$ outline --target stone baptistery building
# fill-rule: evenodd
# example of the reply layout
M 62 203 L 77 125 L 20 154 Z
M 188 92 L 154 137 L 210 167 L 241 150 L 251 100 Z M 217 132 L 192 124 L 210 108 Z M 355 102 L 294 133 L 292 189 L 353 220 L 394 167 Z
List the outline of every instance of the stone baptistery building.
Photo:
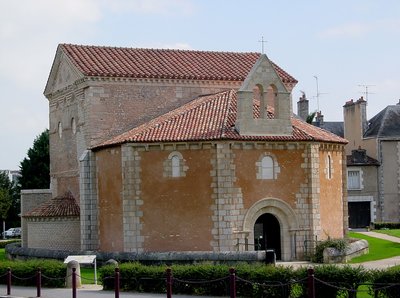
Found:
M 302 121 L 292 113 L 291 92 L 297 81 L 263 54 L 100 47 L 61 44 L 58 48 L 44 93 L 49 102 L 51 177 L 51 190 L 44 195 L 36 191 L 23 193 L 23 246 L 33 248 L 62 249 L 105 252 L 242 251 L 274 249 L 279 260 L 301 259 L 315 240 L 343 237 L 347 228 L 347 214 L 344 139 Z M 50 231 L 58 231 L 57 245 L 48 236 Z

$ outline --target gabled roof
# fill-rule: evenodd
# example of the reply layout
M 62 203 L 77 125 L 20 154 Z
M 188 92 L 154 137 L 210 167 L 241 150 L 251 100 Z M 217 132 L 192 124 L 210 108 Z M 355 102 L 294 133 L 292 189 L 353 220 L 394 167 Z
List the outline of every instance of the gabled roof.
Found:
M 368 121 L 368 127 L 364 134 L 364 138 L 374 137 L 377 138 L 396 138 L 400 137 L 400 105 L 399 104 L 395 105 L 390 105 L 388 106 Z
M 59 48 L 63 50 L 73 63 L 85 76 L 116 77 L 144 78 L 179 79 L 213 80 L 243 81 L 256 61 L 260 58 L 261 53 L 247 53 L 221 52 L 160 49 L 123 48 L 109 47 L 89 46 L 66 44 L 60 44 Z M 290 75 L 274 63 L 273 64 L 283 83 L 297 84 L 297 80 Z
M 337 135 L 341 137 L 344 137 L 344 122 L 340 121 L 324 121 L 321 123 L 314 121 L 313 124 L 314 125 Z
M 235 90 L 231 90 L 211 95 L 200 97 L 168 113 L 154 119 L 125 133 L 115 137 L 92 148 L 93 149 L 131 142 L 168 142 L 191 141 L 232 140 L 288 141 L 319 141 L 346 144 L 346 140 L 336 135 L 307 123 L 292 116 L 293 135 L 289 136 L 248 136 L 240 135 L 235 128 L 235 124 L 237 111 L 237 95 Z M 268 117 L 273 119 L 273 110 L 268 110 Z M 259 114 L 259 106 L 256 106 L 256 118 Z
M 76 201 L 71 192 L 68 191 L 64 194 L 54 198 L 45 202 L 39 206 L 24 214 L 23 213 L 23 217 L 76 217 L 80 215 L 80 208 Z

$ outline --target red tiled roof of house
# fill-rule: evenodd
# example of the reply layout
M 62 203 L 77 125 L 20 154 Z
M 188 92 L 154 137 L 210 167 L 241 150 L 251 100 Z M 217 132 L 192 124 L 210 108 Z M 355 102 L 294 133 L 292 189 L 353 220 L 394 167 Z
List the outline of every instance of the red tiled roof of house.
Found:
M 346 140 L 334 134 L 309 124 L 299 119 L 292 117 L 293 134 L 289 136 L 244 136 L 239 134 L 235 128 L 235 123 L 237 111 L 237 98 L 235 89 L 213 95 L 200 97 L 172 111 L 98 145 L 92 149 L 130 142 L 168 142 L 191 141 L 232 140 L 287 141 L 317 141 L 346 144 Z M 269 109 L 268 114 L 269 118 L 273 118 L 273 111 Z M 259 114 L 259 107 L 256 107 L 256 114 Z
M 260 56 L 260 53 L 244 53 L 200 51 L 168 49 L 155 49 L 125 48 L 90 46 L 66 44 L 59 45 L 75 65 L 85 76 L 116 77 L 147 78 L 178 79 L 213 80 L 243 81 L 246 77 L 254 64 Z M 289 83 L 294 84 L 298 81 L 278 66 L 273 63 L 275 69 L 284 83 Z
M 23 217 L 75 217 L 80 215 L 80 208 L 72 194 L 69 191 L 62 195 L 54 198 L 45 202 L 39 206 L 28 212 L 23 215 Z

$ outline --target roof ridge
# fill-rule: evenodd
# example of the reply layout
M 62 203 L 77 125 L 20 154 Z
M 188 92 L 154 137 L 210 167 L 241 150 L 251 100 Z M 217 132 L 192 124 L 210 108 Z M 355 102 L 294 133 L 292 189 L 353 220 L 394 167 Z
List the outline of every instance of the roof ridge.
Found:
M 388 117 L 387 117 L 389 109 L 389 105 L 388 107 L 387 105 L 383 111 L 384 112 L 382 121 L 381 121 L 377 135 L 378 137 L 381 136 L 383 128 L 385 127 L 385 122 L 386 122 Z
M 220 53 L 235 54 L 257 54 L 261 55 L 263 53 L 257 52 L 245 51 L 241 52 L 229 51 L 215 51 L 190 49 L 168 48 L 137 47 L 121 46 L 112 46 L 100 45 L 102 46 L 94 45 L 75 44 L 69 43 L 62 43 L 59 45 L 64 46 L 69 46 L 80 47 L 93 48 L 114 49 L 124 49 L 133 50 L 131 49 L 140 50 L 158 51 L 162 51 L 169 52 L 167 51 L 179 52 L 186 52 L 211 53 L 215 53 L 222 54 Z

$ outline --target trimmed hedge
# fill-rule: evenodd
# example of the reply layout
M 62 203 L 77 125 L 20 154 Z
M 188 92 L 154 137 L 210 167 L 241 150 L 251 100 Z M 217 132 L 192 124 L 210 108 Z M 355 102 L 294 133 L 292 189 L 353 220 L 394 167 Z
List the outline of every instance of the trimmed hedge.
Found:
M 63 262 L 51 260 L 36 260 L 20 261 L 8 261 L 0 262 L 0 284 L 6 284 L 6 276 L 8 268 L 12 269 L 11 270 L 12 275 L 12 285 L 29 286 L 36 286 L 36 274 L 39 268 L 40 268 L 42 275 L 42 287 L 65 287 L 66 270 L 66 266 Z
M 384 297 L 395 298 L 400 297 L 400 266 L 389 268 L 385 270 L 378 270 L 372 271 L 371 276 L 371 280 L 373 285 L 370 289 L 370 294 L 374 297 Z M 393 284 L 392 286 L 388 286 L 388 284 Z
M 375 223 L 371 223 L 372 230 L 373 229 L 379 230 L 384 229 L 400 229 L 400 222 L 373 222 Z
M 296 269 L 280 266 L 275 267 L 262 264 L 238 264 L 235 268 L 237 277 L 236 288 L 238 297 L 291 297 L 296 298 L 307 297 L 307 268 Z M 171 266 L 173 277 L 173 293 L 178 294 L 196 295 L 223 296 L 229 295 L 229 265 L 199 264 L 197 265 L 177 265 Z M 316 281 L 315 285 L 316 297 L 335 297 L 342 294 L 351 296 L 355 293 L 340 289 L 357 289 L 359 285 L 368 281 L 370 277 L 369 273 L 361 267 L 356 268 L 348 266 L 322 265 L 315 268 L 315 278 L 323 282 Z M 138 263 L 122 263 L 120 267 L 120 284 L 121 290 L 128 291 L 166 293 L 165 277 L 166 266 L 145 266 Z M 99 273 L 104 289 L 109 290 L 114 289 L 114 266 L 109 265 L 100 268 Z
M 20 243 L 22 241 L 19 239 L 13 239 L 11 240 L 6 240 L 0 241 L 0 248 L 5 248 L 6 246 L 7 245 L 13 243 L 18 243 L 16 242 Z

